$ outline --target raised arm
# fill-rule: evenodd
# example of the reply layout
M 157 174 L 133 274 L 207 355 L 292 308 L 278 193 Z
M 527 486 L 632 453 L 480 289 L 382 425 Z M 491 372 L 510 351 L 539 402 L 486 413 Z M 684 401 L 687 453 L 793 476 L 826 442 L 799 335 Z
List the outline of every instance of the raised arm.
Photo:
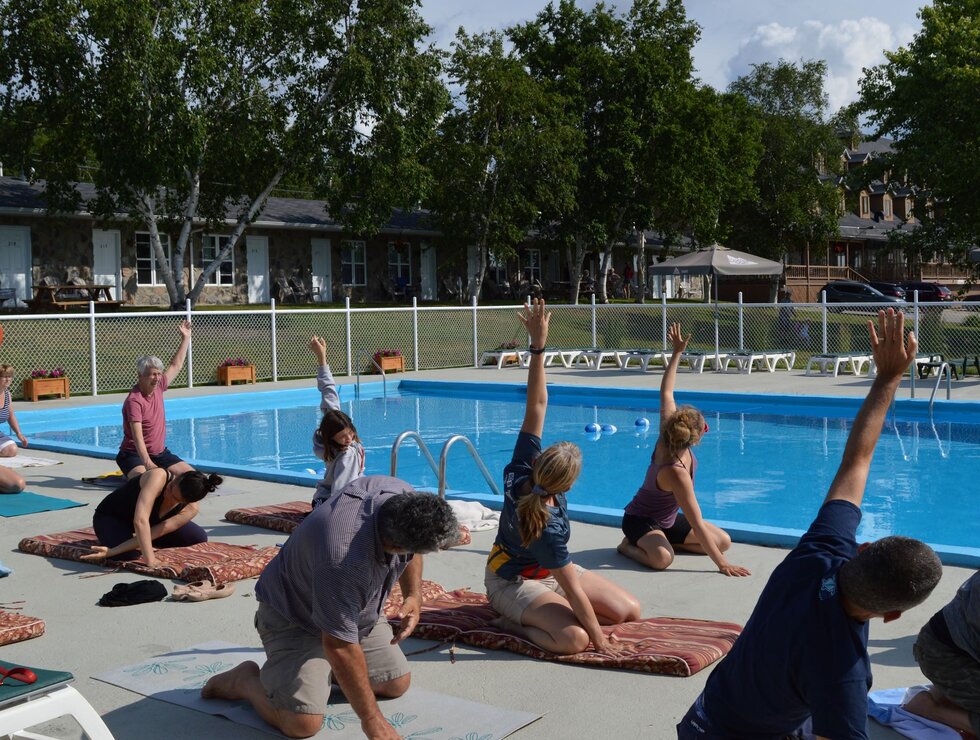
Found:
M 322 412 L 329 409 L 340 410 L 340 400 L 326 355 L 326 342 L 322 337 L 312 336 L 309 345 L 318 362 L 317 383 L 318 390 L 321 394 L 321 401 L 320 406 Z
M 872 351 L 877 369 L 875 380 L 853 423 L 837 473 L 831 485 L 825 502 L 840 499 L 861 506 L 869 470 L 875 447 L 880 435 L 887 412 L 903 376 L 916 355 L 917 339 L 911 331 L 906 338 L 904 331 L 904 315 L 891 309 L 878 312 L 879 331 L 872 322 L 868 322 Z
M 185 320 L 179 325 L 179 332 L 181 336 L 180 344 L 164 374 L 166 375 L 168 384 L 172 382 L 177 375 L 181 370 L 184 364 L 190 341 L 191 333 L 191 326 L 190 322 Z
M 542 433 L 548 401 L 543 353 L 547 339 L 551 313 L 546 311 L 544 299 L 533 299 L 531 304 L 526 307 L 526 311 L 519 313 L 518 317 L 528 330 L 531 351 L 527 384 L 526 409 L 521 431 L 533 434 L 540 437 Z
M 683 353 L 686 349 L 691 336 L 684 337 L 679 323 L 672 323 L 668 331 L 668 337 L 672 345 L 672 356 L 668 363 L 661 383 L 660 396 L 660 416 L 661 428 L 666 419 L 674 413 L 676 406 L 673 394 L 677 370 Z

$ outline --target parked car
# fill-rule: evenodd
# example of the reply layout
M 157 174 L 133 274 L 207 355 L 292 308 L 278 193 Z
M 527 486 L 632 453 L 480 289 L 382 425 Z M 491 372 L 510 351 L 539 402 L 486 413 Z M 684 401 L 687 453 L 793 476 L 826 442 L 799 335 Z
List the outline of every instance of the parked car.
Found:
M 870 281 L 869 285 L 885 295 L 905 300 L 907 299 L 907 295 L 905 289 L 898 284 L 887 282 Z
M 828 303 L 902 303 L 902 299 L 886 295 L 867 284 L 855 281 L 842 281 L 830 281 L 820 291 L 826 293 L 826 299 Z
M 953 301 L 953 293 L 947 288 L 937 283 L 909 281 L 902 284 L 909 299 L 913 298 L 914 291 L 918 291 L 918 297 L 920 301 L 926 302 Z

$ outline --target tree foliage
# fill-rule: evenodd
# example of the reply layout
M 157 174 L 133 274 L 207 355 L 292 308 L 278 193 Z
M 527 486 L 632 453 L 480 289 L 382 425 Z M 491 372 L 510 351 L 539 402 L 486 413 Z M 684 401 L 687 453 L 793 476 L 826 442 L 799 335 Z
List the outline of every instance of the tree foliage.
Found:
M 827 113 L 827 98 L 823 86 L 827 67 L 823 61 L 805 61 L 797 64 L 782 60 L 778 62 L 753 65 L 752 73 L 734 80 L 728 91 L 745 98 L 752 107 L 761 126 L 762 155 L 754 174 L 756 196 L 752 201 L 727 207 L 721 220 L 730 233 L 729 246 L 778 260 L 791 248 L 824 242 L 837 233 L 840 205 L 837 177 L 841 169 L 840 156 L 843 146 L 837 136 L 833 120 Z
M 471 286 L 472 294 L 479 296 L 490 255 L 503 261 L 515 254 L 515 246 L 524 241 L 543 210 L 551 212 L 570 207 L 576 165 L 561 154 L 575 145 L 579 133 L 569 122 L 559 97 L 532 78 L 514 53 L 505 51 L 503 35 L 496 32 L 470 36 L 461 29 L 456 38 L 447 70 L 450 87 L 458 91 L 452 110 L 441 120 L 428 160 L 434 178 L 430 202 L 436 223 L 450 242 L 478 248 L 479 264 Z
M 174 303 L 182 302 L 186 293 L 181 277 L 194 229 L 215 229 L 230 218 L 235 224 L 225 247 L 204 270 L 188 297 L 196 301 L 203 286 L 261 212 L 270 193 L 286 177 L 312 182 L 332 213 L 357 231 L 369 231 L 390 217 L 391 206 L 414 204 L 429 177 L 416 156 L 446 104 L 437 55 L 420 44 L 427 31 L 412 0 L 154 0 L 0 0 L 0 83 L 3 87 L 0 130 L 7 134 L 4 156 L 36 167 L 55 210 L 74 210 L 82 204 L 72 182 L 91 176 L 99 196 L 86 207 L 103 218 L 125 213 L 142 221 L 150 233 L 160 273 Z M 158 233 L 161 225 L 180 229 L 170 257 L 163 249 Z
M 866 71 L 860 85 L 860 98 L 856 106 L 874 130 L 874 136 L 894 138 L 893 153 L 882 160 L 894 177 L 927 189 L 930 198 L 920 198 L 915 205 L 915 214 L 923 223 L 906 239 L 908 248 L 916 252 L 933 250 L 962 255 L 967 247 L 980 241 L 980 50 L 980 5 L 974 0 L 936 0 L 919 11 L 923 26 L 908 46 L 886 54 L 886 63 Z M 939 204 L 941 217 L 932 219 L 928 210 Z

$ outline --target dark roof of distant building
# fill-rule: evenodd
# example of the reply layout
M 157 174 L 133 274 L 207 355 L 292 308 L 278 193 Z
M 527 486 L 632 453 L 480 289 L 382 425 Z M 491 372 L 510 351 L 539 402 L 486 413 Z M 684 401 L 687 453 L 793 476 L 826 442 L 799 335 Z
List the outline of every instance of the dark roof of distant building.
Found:
M 280 228 L 308 228 L 329 231 L 342 231 L 344 227 L 327 213 L 325 202 L 321 200 L 294 198 L 270 197 L 265 207 L 253 226 Z M 48 204 L 44 191 L 44 181 L 29 182 L 20 178 L 0 177 L 0 213 L 17 213 L 25 215 L 46 215 Z M 422 209 L 410 211 L 395 208 L 388 222 L 380 231 L 408 231 L 436 233 L 436 229 L 429 223 L 430 213 Z M 97 193 L 92 183 L 76 183 L 75 186 L 83 203 L 92 200 Z M 232 223 L 238 220 L 234 211 L 229 208 L 227 220 Z M 86 217 L 92 214 L 82 209 L 74 215 Z M 125 218 L 127 214 L 119 213 L 120 218 Z
M 882 242 L 887 241 L 889 233 L 896 231 L 910 232 L 917 228 L 915 224 L 906 223 L 900 219 L 889 221 L 882 218 L 878 220 L 862 218 L 852 213 L 846 213 L 840 218 L 839 223 L 840 238 L 846 240 L 864 240 Z

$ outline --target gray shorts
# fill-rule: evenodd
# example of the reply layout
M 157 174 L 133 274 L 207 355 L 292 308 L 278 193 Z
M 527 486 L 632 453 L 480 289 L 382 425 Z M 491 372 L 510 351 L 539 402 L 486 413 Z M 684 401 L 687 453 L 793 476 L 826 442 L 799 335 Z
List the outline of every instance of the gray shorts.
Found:
M 543 594 L 551 592 L 567 598 L 566 594 L 553 576 L 540 579 L 529 579 L 519 576 L 513 580 L 504 579 L 488 568 L 485 571 L 485 585 L 490 605 L 503 616 L 512 621 L 521 624 L 524 611 Z M 575 565 L 577 574 L 582 575 L 586 569 Z
M 921 630 L 913 647 L 913 655 L 923 673 L 943 696 L 969 712 L 974 734 L 980 736 L 980 663 L 968 654 L 959 650 L 955 650 L 938 639 L 928 622 Z
M 326 713 L 331 689 L 330 665 L 325 656 L 321 635 L 314 636 L 285 619 L 273 608 L 260 602 L 254 622 L 267 657 L 260 671 L 260 679 L 270 701 L 276 708 L 295 713 L 321 715 Z M 390 644 L 394 633 L 383 616 L 370 633 L 360 644 L 366 658 L 369 680 L 374 684 L 392 680 L 409 673 L 408 662 L 399 646 Z

